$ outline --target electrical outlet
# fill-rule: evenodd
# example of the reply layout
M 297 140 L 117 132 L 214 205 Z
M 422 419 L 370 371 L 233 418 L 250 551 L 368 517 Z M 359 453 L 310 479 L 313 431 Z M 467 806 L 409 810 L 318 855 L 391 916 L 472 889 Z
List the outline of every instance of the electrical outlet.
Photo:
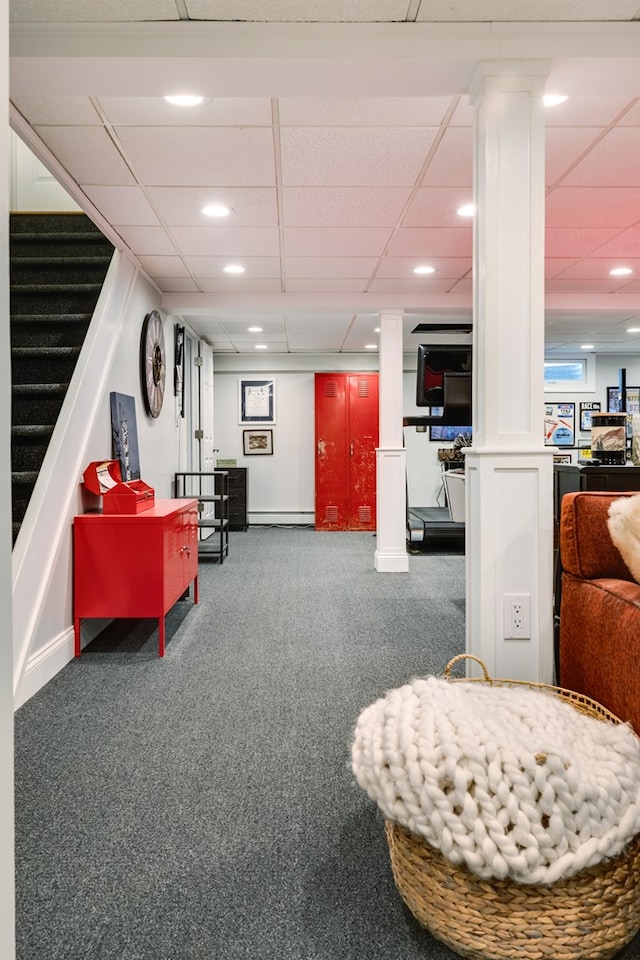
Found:
M 503 594 L 503 634 L 505 639 L 529 639 L 531 635 L 530 622 L 530 594 Z

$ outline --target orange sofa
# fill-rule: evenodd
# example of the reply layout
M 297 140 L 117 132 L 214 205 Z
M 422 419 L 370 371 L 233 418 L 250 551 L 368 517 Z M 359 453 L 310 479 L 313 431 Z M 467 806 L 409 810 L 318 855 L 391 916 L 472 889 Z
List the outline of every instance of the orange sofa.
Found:
M 634 580 L 610 536 L 607 523 L 609 506 L 612 501 L 634 493 L 621 493 L 582 491 L 564 495 L 561 505 L 559 540 L 561 566 L 558 643 L 559 685 L 584 694 L 601 703 L 622 720 L 631 722 L 636 732 L 640 732 L 640 584 Z

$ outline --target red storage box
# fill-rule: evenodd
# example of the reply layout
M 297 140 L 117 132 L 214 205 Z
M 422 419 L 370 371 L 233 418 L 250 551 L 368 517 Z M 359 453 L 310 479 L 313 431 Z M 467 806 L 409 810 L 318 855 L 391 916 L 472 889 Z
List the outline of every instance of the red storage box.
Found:
M 92 493 L 96 495 L 101 495 L 121 482 L 122 480 L 120 464 L 118 460 L 110 460 L 108 461 L 95 461 L 90 463 L 83 473 L 83 478 L 84 486 Z
M 152 508 L 154 504 L 154 489 L 140 479 L 119 483 L 103 495 L 103 514 L 136 514 Z

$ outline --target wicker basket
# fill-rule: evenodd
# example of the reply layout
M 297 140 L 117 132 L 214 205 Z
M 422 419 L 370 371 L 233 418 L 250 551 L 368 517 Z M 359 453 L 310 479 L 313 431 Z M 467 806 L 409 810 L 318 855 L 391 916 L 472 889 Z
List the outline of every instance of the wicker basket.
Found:
M 562 881 L 547 885 L 524 885 L 511 880 L 482 880 L 465 867 L 453 865 L 437 850 L 399 825 L 387 821 L 385 826 L 394 880 L 402 898 L 417 920 L 435 936 L 461 955 L 479 960 L 603 960 L 614 956 L 640 930 L 640 834 L 619 855 Z M 463 653 L 451 661 L 445 671 L 445 677 L 455 683 L 449 674 L 456 661 L 475 659 L 483 669 L 483 677 L 473 681 L 497 685 L 520 685 L 545 690 L 567 701 L 582 713 L 613 723 L 622 722 L 599 704 L 579 694 L 548 685 L 491 679 L 483 662 Z

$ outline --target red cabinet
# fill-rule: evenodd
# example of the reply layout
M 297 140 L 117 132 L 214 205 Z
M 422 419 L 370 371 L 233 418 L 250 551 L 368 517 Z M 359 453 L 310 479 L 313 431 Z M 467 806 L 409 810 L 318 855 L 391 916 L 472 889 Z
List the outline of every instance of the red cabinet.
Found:
M 198 602 L 198 517 L 196 500 L 168 499 L 156 500 L 153 508 L 138 514 L 114 514 L 88 513 L 74 517 L 73 535 L 74 551 L 74 617 L 75 653 L 78 657 L 81 651 L 80 622 L 83 618 L 157 618 L 159 629 L 159 656 L 165 656 L 165 615 L 193 581 L 194 585 L 194 602 Z
M 315 498 L 315 527 L 319 530 L 374 530 L 376 518 L 376 448 L 378 444 L 378 373 L 319 373 L 315 375 L 315 421 L 316 443 Z

